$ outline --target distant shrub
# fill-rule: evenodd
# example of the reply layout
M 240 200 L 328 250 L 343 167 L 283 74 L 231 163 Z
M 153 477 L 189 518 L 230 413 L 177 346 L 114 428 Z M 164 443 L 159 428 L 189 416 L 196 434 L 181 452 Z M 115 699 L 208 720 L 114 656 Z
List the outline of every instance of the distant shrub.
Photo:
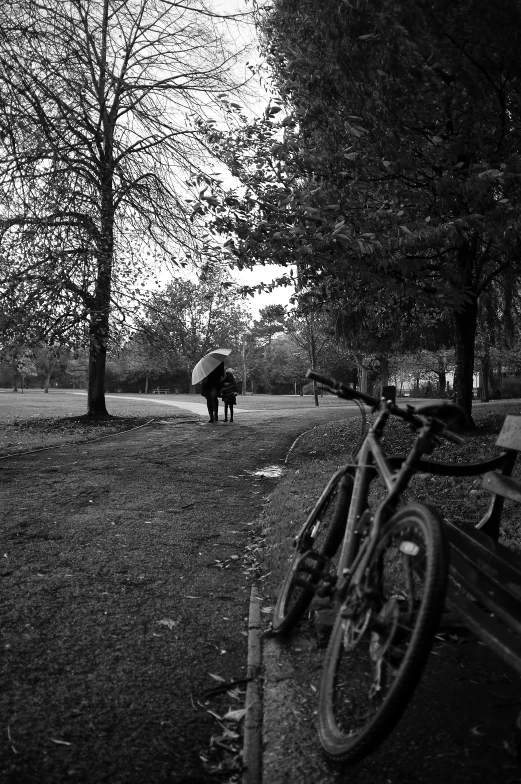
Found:
M 521 377 L 511 376 L 507 376 L 502 379 L 501 392 L 501 397 L 505 399 L 516 398 L 521 398 Z

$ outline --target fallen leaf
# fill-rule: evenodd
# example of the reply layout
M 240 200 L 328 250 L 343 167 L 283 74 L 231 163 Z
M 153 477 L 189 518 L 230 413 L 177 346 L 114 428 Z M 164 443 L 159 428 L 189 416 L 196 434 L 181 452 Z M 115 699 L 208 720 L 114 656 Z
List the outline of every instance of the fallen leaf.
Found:
M 212 736 L 211 740 L 215 742 L 220 742 L 231 739 L 237 739 L 240 737 L 239 733 L 233 731 L 226 728 L 222 736 L 216 737 Z
M 482 736 L 486 733 L 482 732 L 479 726 L 476 726 L 470 729 L 471 733 L 476 736 Z
M 220 682 L 225 682 L 225 679 L 220 676 L 209 672 L 208 675 L 215 680 L 216 680 Z
M 223 716 L 223 720 L 238 722 L 244 717 L 246 713 L 246 709 L 239 709 L 237 710 L 232 710 L 227 713 Z
M 51 742 L 52 742 L 59 745 L 71 746 L 72 744 L 68 742 L 63 741 L 58 739 L 50 738 Z
M 174 628 L 177 624 L 178 622 L 171 619 L 163 619 L 157 622 L 159 624 L 167 626 L 170 629 Z

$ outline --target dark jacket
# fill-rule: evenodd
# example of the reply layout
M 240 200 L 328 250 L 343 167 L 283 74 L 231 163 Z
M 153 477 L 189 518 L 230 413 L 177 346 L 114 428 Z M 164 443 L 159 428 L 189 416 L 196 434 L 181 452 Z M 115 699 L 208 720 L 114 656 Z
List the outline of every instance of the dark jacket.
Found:
M 213 394 L 218 396 L 221 388 L 224 376 L 224 363 L 222 362 L 202 381 L 201 388 L 201 396 L 208 397 Z
M 223 401 L 228 403 L 235 404 L 237 392 L 238 392 L 234 377 L 231 373 L 227 373 L 222 383 L 221 394 Z

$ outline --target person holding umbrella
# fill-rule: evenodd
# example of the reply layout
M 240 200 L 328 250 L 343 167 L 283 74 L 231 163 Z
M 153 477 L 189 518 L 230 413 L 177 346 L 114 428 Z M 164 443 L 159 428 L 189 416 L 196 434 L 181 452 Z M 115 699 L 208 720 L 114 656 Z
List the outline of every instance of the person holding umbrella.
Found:
M 192 385 L 202 381 L 201 390 L 201 395 L 206 398 L 209 416 L 209 423 L 218 422 L 218 402 L 225 373 L 224 370 L 224 359 L 231 353 L 231 349 L 216 349 L 208 354 L 199 361 L 192 371 Z
M 201 395 L 205 397 L 210 418 L 209 423 L 218 422 L 218 416 L 219 396 L 225 372 L 224 369 L 224 362 L 221 362 L 215 369 L 210 372 L 208 376 L 203 379 L 201 387 Z

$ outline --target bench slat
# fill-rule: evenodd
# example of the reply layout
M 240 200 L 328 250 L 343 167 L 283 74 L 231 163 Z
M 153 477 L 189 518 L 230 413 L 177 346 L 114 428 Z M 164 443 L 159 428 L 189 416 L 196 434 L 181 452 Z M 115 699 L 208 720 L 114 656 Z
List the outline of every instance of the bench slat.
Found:
M 482 487 L 489 491 L 508 499 L 521 503 L 521 483 L 513 478 L 499 474 L 495 472 L 490 472 L 484 475 L 482 482 Z
M 472 463 L 458 463 L 440 462 L 429 459 L 420 459 L 416 469 L 419 472 L 423 472 L 436 475 L 455 476 L 473 476 L 483 474 L 494 469 L 503 468 L 509 453 L 504 452 L 500 455 L 486 460 Z
M 473 595 L 483 606 L 511 628 L 517 633 L 521 635 L 521 598 L 505 588 L 486 572 L 473 562 L 472 552 L 468 557 L 451 546 L 450 555 L 450 576 L 459 584 Z M 500 574 L 496 573 L 495 577 L 499 578 Z
M 462 618 L 466 626 L 480 639 L 521 675 L 521 639 L 509 631 L 477 605 L 469 600 L 453 581 L 449 580 L 448 589 L 446 599 L 449 608 L 457 612 Z
M 450 545 L 464 553 L 469 553 L 471 549 L 474 555 L 487 569 L 491 567 L 502 572 L 501 582 L 516 586 L 516 595 L 521 596 L 521 558 L 520 554 L 493 540 L 483 532 L 467 525 L 456 523 L 446 522 L 447 532 Z
M 495 445 L 510 449 L 521 451 L 521 416 L 507 415 L 505 418 L 503 425 Z
M 493 613 L 516 632 L 521 634 L 521 562 L 519 556 L 475 529 L 447 524 L 447 528 L 450 548 L 450 575 L 484 605 L 489 611 Z

